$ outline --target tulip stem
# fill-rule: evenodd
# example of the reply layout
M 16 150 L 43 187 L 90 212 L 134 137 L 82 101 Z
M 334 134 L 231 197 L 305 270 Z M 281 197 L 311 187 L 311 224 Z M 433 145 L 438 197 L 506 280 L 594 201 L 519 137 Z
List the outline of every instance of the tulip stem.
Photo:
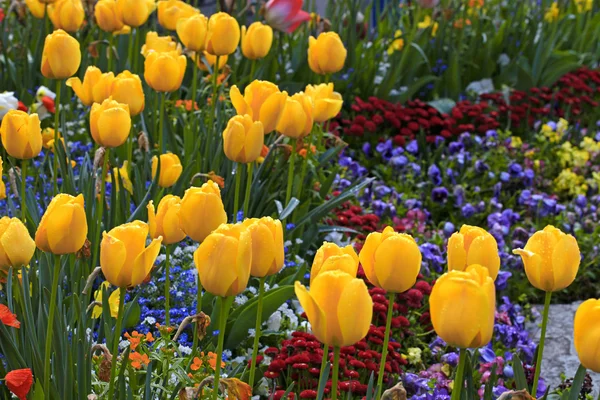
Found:
M 110 378 L 109 386 L 109 390 L 107 399 L 112 399 L 114 392 L 114 385 L 116 378 L 116 366 L 118 359 L 118 346 L 120 339 L 122 326 L 122 322 L 124 307 L 124 301 L 126 292 L 126 288 L 122 287 L 123 288 L 119 288 L 119 305 L 115 328 L 114 333 L 112 347 L 112 356 Z
M 251 162 L 247 164 L 247 177 L 245 194 L 244 201 L 244 206 L 243 210 L 244 218 L 248 218 L 249 217 L 248 213 L 251 190 L 251 189 L 253 178 L 253 162 Z
M 57 295 L 59 282 L 60 270 L 61 268 L 60 255 L 55 255 L 55 264 L 53 270 L 53 278 L 50 301 L 46 333 L 44 360 L 44 392 L 46 397 L 50 399 L 50 380 L 51 372 L 50 367 L 54 320 L 57 304 Z
M 252 60 L 251 65 L 251 70 L 249 78 L 249 82 L 252 82 L 254 78 L 256 68 L 257 60 Z
M 212 127 L 216 116 L 218 96 L 217 97 L 218 89 L 218 74 L 219 68 L 220 56 L 216 55 L 216 60 L 212 68 L 212 76 L 211 74 L 213 90 L 211 100 L 211 112 L 209 116 L 209 129 Z M 212 134 L 208 133 L 207 136 L 206 146 L 204 150 L 204 160 L 207 164 L 207 168 L 210 168 L 210 161 L 209 156 L 211 151 L 212 143 Z M 215 131 L 217 129 L 215 125 Z
M 165 102 L 166 92 L 161 92 L 160 95 L 159 121 L 158 142 L 157 142 L 160 155 L 164 153 L 164 140 L 163 136 L 164 124 L 164 114 Z
M 391 328 L 391 324 L 393 316 L 393 308 L 395 300 L 395 292 L 388 292 L 388 307 L 386 323 L 386 327 L 381 358 L 379 372 L 378 376 L 377 391 L 376 399 L 379 399 L 381 396 L 383 388 L 383 381 L 385 370 L 386 359 L 388 351 L 389 340 Z
M 259 341 L 261 333 L 262 317 L 263 306 L 264 288 L 266 277 L 261 277 L 259 281 L 258 307 L 257 311 L 254 340 L 249 381 L 250 388 L 254 388 L 254 384 L 256 365 L 258 350 Z
M 58 145 L 59 125 L 60 98 L 61 96 L 61 81 L 56 79 L 56 86 L 55 109 L 54 134 L 54 154 L 53 158 L 54 188 L 54 195 L 58 194 L 58 155 L 57 149 Z
M 332 375 L 331 396 L 331 400 L 337 400 L 339 367 L 340 351 L 340 347 L 335 345 L 334 350 L 333 370 Z
M 27 174 L 28 160 L 23 159 L 21 166 L 21 217 L 24 225 L 26 225 L 27 212 L 26 195 L 26 180 Z
M 325 365 L 328 361 L 329 351 L 329 346 L 328 344 L 324 344 L 322 360 L 320 370 L 320 374 L 318 383 L 318 387 L 321 387 L 321 383 L 323 379 L 327 380 L 329 376 L 324 376 Z
M 545 301 L 543 315 L 541 332 L 540 341 L 538 348 L 537 354 L 537 358 L 533 383 L 531 391 L 533 396 L 537 391 L 541 369 L 546 332 L 548 319 L 549 309 L 552 292 L 548 290 L 545 295 Z
M 111 71 L 112 69 L 113 53 L 114 40 L 114 36 L 111 32 L 108 33 L 109 37 L 109 46 L 107 56 L 107 71 Z
M 129 35 L 128 44 L 128 55 L 129 67 L 132 71 L 133 67 L 133 37 L 134 33 L 133 28 Z
M 105 177 L 107 173 L 109 159 L 110 153 L 110 148 L 105 148 L 105 152 L 104 157 L 102 170 L 100 178 L 100 192 L 98 195 L 98 201 L 96 217 L 95 235 L 95 239 L 93 244 L 94 248 L 93 258 L 92 269 L 96 268 L 100 249 L 100 235 L 102 228 L 102 222 L 104 210 L 105 182 Z
M 241 164 L 237 163 L 235 175 L 235 184 L 234 201 L 233 220 L 234 222 L 238 222 L 239 200 L 239 195 L 241 183 Z
M 170 245 L 166 245 L 165 256 L 165 326 L 169 328 L 170 322 L 170 255 L 171 249 Z
M 461 348 L 460 350 L 459 361 L 457 370 L 453 385 L 452 395 L 451 396 L 451 400 L 460 400 L 461 396 L 461 392 L 463 388 L 464 384 L 464 371 L 466 362 L 467 354 L 467 349 Z
M 221 366 L 224 343 L 225 334 L 227 319 L 231 302 L 229 301 L 230 297 L 220 297 L 221 304 L 219 318 L 219 332 L 217 350 L 217 358 L 215 366 L 215 376 L 213 384 L 213 394 L 212 399 L 217 400 L 219 391 L 219 384 L 221 372 Z
M 296 139 L 291 139 L 291 153 L 289 163 L 288 178 L 286 194 L 286 200 L 284 204 L 284 208 L 286 207 L 291 199 L 292 190 L 293 186 L 294 174 L 294 167 L 296 155 Z

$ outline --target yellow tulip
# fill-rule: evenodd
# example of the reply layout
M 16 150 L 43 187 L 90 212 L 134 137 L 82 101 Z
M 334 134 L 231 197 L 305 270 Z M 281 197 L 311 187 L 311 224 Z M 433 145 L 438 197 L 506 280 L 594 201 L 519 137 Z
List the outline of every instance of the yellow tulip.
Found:
M 322 246 L 317 251 L 314 257 L 310 275 L 311 283 L 321 273 L 334 270 L 340 270 L 349 274 L 354 277 L 356 276 L 359 262 L 359 258 L 351 245 L 348 245 L 343 248 L 341 248 L 335 243 L 324 242 Z
M 530 283 L 537 288 L 549 292 L 557 291 L 565 288 L 573 282 L 577 274 L 581 257 L 579 248 L 576 240 L 572 235 L 568 235 L 553 226 L 548 225 L 544 229 L 533 234 L 528 240 L 524 249 L 513 250 L 513 254 L 519 254 L 522 258 L 526 274 Z
M 594 299 L 589 299 L 579 306 L 575 315 L 574 324 L 574 344 L 581 363 L 585 368 L 590 369 L 596 373 L 600 373 L 600 348 L 597 343 L 600 343 L 600 300 Z
M 342 96 L 338 93 L 334 91 L 334 86 L 333 83 L 314 85 L 307 85 L 304 92 L 313 99 L 314 107 L 314 121 L 320 123 L 324 122 L 333 118 L 339 113 L 343 104 Z
M 145 58 L 152 52 L 164 53 L 167 52 L 175 52 L 179 56 L 182 52 L 181 46 L 170 36 L 159 36 L 157 32 L 151 31 L 146 34 L 146 39 L 144 44 L 141 49 L 141 53 Z
M 254 218 L 245 220 L 243 224 L 247 229 L 250 234 L 252 246 L 252 250 L 251 275 L 260 278 L 278 273 L 282 268 L 284 264 L 284 250 L 283 231 L 281 222 L 270 217 L 264 217 L 259 219 Z
M 65 79 L 70 77 L 76 73 L 80 65 L 81 59 L 81 54 L 79 42 L 74 38 L 64 31 L 59 29 L 46 36 L 42 56 L 41 67 L 41 71 L 44 77 L 51 79 Z
M 113 318 L 117 318 L 120 299 L 120 290 L 114 290 L 109 297 L 109 303 L 110 313 Z M 102 303 L 102 293 L 104 288 L 109 288 L 111 283 L 104 281 L 96 291 L 94 295 L 94 301 L 98 303 Z M 92 310 L 92 318 L 95 319 L 99 318 L 102 314 L 102 305 L 95 305 Z
M 35 242 L 38 248 L 43 251 L 55 254 L 68 254 L 77 252 L 83 247 L 88 233 L 88 227 L 84 205 L 84 199 L 82 193 L 76 197 L 66 194 L 58 194 L 53 198 L 41 219 L 35 235 Z
M 216 62 L 217 56 L 212 55 L 203 50 L 202 57 L 198 58 L 196 65 L 203 71 L 209 71 L 209 67 L 213 68 Z M 219 56 L 219 62 L 218 69 L 219 71 L 226 65 L 228 60 L 228 56 Z M 195 54 L 197 53 L 192 52 L 189 56 L 195 59 Z
M 6 189 L 4 181 L 2 180 L 2 176 L 3 162 L 1 158 L 0 159 L 0 200 L 5 199 L 6 197 Z
M 153 238 L 163 237 L 163 243 L 167 245 L 177 243 L 184 239 L 187 236 L 181 227 L 180 222 L 181 198 L 173 195 L 166 195 L 160 200 L 157 211 L 155 212 L 153 201 L 150 201 L 147 207 L 148 213 L 148 223 L 150 231 L 150 237 Z
M 131 72 L 126 70 L 119 74 L 115 77 L 111 93 L 113 100 L 123 104 L 127 104 L 129 107 L 129 111 L 131 116 L 137 115 L 143 111 L 145 106 L 145 98 L 140 77 L 136 74 L 132 74 Z
M 233 105 L 238 115 L 243 115 L 248 114 L 255 121 L 262 121 L 265 133 L 269 133 L 275 129 L 276 122 L 278 114 L 284 103 L 286 96 L 283 96 L 276 85 L 267 81 L 253 80 L 244 90 L 243 97 L 237 85 L 233 85 L 230 91 L 230 97 Z M 266 104 L 265 111 L 262 111 L 263 105 Z
M 183 170 L 179 157 L 172 153 L 166 153 L 161 155 L 160 156 L 160 170 L 158 184 L 160 187 L 167 188 L 175 184 L 179 178 Z M 152 159 L 152 176 L 153 180 L 156 175 L 158 167 L 158 159 L 155 155 Z
M 182 18 L 177 21 L 176 29 L 179 38 L 186 48 L 194 52 L 204 51 L 208 27 L 208 20 L 206 16 L 198 13 L 187 18 Z
M 146 223 L 138 220 L 115 227 L 108 232 L 104 232 L 100 250 L 100 264 L 106 280 L 117 287 L 134 287 L 142 283 L 150 272 L 159 253 L 162 240 L 161 237 L 154 239 L 147 248 L 146 241 L 149 229 Z
M 114 178 L 117 192 L 120 191 L 120 181 L 122 181 L 124 188 L 131 194 L 133 194 L 133 186 L 129 176 L 128 168 L 128 162 L 129 161 L 125 160 L 121 168 L 114 167 L 113 169 L 112 176 L 107 174 L 105 181 L 111 183 L 112 183 Z
M 309 39 L 308 56 L 308 60 L 309 66 L 313 72 L 323 75 L 328 74 L 335 73 L 339 71 L 343 68 L 347 54 L 347 52 L 338 34 L 334 32 L 322 32 L 316 40 L 312 35 Z
M 36 246 L 27 229 L 23 223 L 17 218 L 5 217 L 0 218 L 0 270 L 7 272 L 10 267 L 18 269 L 24 266 L 28 265 L 35 251 Z
M 144 77 L 148 85 L 153 89 L 159 92 L 172 92 L 178 90 L 182 82 L 186 67 L 186 57 L 173 52 L 158 53 L 153 51 L 147 55 L 144 65 Z
M 94 103 L 91 109 L 90 116 L 90 129 L 92 137 L 97 144 L 104 147 L 111 148 L 120 146 L 125 142 L 129 134 L 131 127 L 131 119 L 128 105 L 119 103 L 111 98 L 108 98 L 100 104 Z
M 474 263 L 464 271 L 453 270 L 441 276 L 434 285 L 429 299 L 431 319 L 434 329 L 439 336 L 450 345 L 459 348 L 476 348 L 484 346 L 490 342 L 493 332 L 495 312 L 495 286 L 487 268 Z
M 223 132 L 223 147 L 226 157 L 232 161 L 240 163 L 249 163 L 254 161 L 260 156 L 262 148 L 264 144 L 264 133 L 262 123 L 259 121 L 253 122 L 249 115 L 236 115 L 229 120 L 227 126 Z
M 101 70 L 94 66 L 89 66 L 86 71 L 83 82 L 77 77 L 68 78 L 65 85 L 71 87 L 77 96 L 84 105 L 89 106 L 94 103 L 101 103 L 111 95 L 114 80 L 114 76 L 113 72 L 102 73 Z
M 30 159 L 37 156 L 40 152 L 42 147 L 41 123 L 37 114 L 30 115 L 25 112 L 18 110 L 10 110 L 2 119 L 0 128 L 0 132 L 2 143 L 8 154 L 18 159 Z
M 310 292 L 299 282 L 295 282 L 295 293 L 306 313 L 314 334 L 319 341 L 333 347 L 339 347 L 350 346 L 363 339 L 368 332 L 371 324 L 373 303 L 364 281 L 340 270 L 336 270 L 320 273 L 311 283 Z
M 85 17 L 85 13 L 82 2 L 81 0 L 59 0 L 48 6 L 48 15 L 55 29 L 62 29 L 68 32 L 77 32 L 82 25 Z
M 101 30 L 111 33 L 123 29 L 124 23 L 122 19 L 122 15 L 118 8 L 116 0 L 99 0 L 96 4 L 94 10 L 96 21 Z
M 210 180 L 199 188 L 193 187 L 187 189 L 181 203 L 180 218 L 181 226 L 186 235 L 196 242 L 203 242 L 208 235 L 222 224 L 227 223 L 227 216 L 221 198 L 219 187 L 215 182 Z
M 301 92 L 289 97 L 286 92 L 269 97 L 261 111 L 261 120 L 265 120 L 265 126 L 272 126 L 273 119 L 276 119 L 275 130 L 283 135 L 293 139 L 297 139 L 305 137 L 311 132 L 313 124 L 313 103 L 311 98 L 305 94 Z
M 223 12 L 219 12 L 212 15 L 208 22 L 208 29 L 206 41 L 206 51 L 210 54 L 218 56 L 228 55 L 234 53 L 240 40 L 240 28 L 237 20 L 228 14 Z
M 33 16 L 38 19 L 43 19 L 45 16 L 45 12 L 46 4 L 38 0 L 25 0 L 25 3 L 27 7 Z
M 207 236 L 194 253 L 194 262 L 198 271 L 200 282 L 206 291 L 216 296 L 234 296 L 243 292 L 246 288 L 250 274 L 252 262 L 252 242 L 250 232 L 243 224 L 223 224 Z
M 422 255 L 414 238 L 408 234 L 396 233 L 393 228 L 388 226 L 381 233 L 375 232 L 369 234 L 359 255 L 360 261 L 367 277 L 372 284 L 390 292 L 401 293 L 412 287 L 415 283 L 421 267 Z
M 272 45 L 273 37 L 273 30 L 270 26 L 257 21 L 253 23 L 246 29 L 246 27 L 242 25 L 241 38 L 241 47 L 243 55 L 247 58 L 253 60 L 264 58 L 269 52 Z
M 176 29 L 177 23 L 181 18 L 187 18 L 199 13 L 199 10 L 180 0 L 162 0 L 158 2 L 158 21 L 161 26 L 168 30 L 172 31 Z
M 500 266 L 500 259 L 498 253 L 498 246 L 494 237 L 484 229 L 475 226 L 463 225 L 459 232 L 454 233 L 448 240 L 448 269 L 463 271 L 470 265 L 475 264 L 479 264 L 488 268 L 491 278 L 495 280 L 498 274 Z
M 150 14 L 156 9 L 156 4 L 154 0 L 117 0 L 118 9 L 126 26 L 137 28 L 146 23 Z

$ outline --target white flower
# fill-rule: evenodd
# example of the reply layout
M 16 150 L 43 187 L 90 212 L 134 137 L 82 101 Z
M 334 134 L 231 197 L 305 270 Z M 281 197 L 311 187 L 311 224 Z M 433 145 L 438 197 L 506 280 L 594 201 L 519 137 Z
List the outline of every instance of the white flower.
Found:
M 250 338 L 254 338 L 256 333 L 256 330 L 252 328 L 250 329 L 248 329 L 248 334 Z
M 507 66 L 510 62 L 510 58 L 507 54 L 503 53 L 499 56 L 499 57 L 497 61 L 502 67 Z
M 488 79 L 483 79 L 479 81 L 475 81 L 470 83 L 465 90 L 468 92 L 473 92 L 479 95 L 494 92 L 494 85 L 492 79 L 486 78 Z
M 234 301 L 236 305 L 241 305 L 245 304 L 248 300 L 248 298 L 244 295 L 239 295 L 237 296 L 236 296 Z
M 277 311 L 271 315 L 267 321 L 267 330 L 274 331 L 279 331 L 281 326 L 282 314 L 278 311 Z
M 44 86 L 40 86 L 37 91 L 36 94 L 36 99 L 40 101 L 44 97 L 48 97 L 52 99 L 53 101 L 56 97 L 56 94 L 53 92 L 48 88 Z
M 248 291 L 249 291 L 254 295 L 258 294 L 257 293 L 257 289 L 254 287 L 250 286 L 249 288 L 248 286 Z
M 14 92 L 4 92 L 0 94 L 0 121 L 10 110 L 14 110 L 18 108 L 18 101 L 16 97 L 14 97 Z
M 189 347 L 181 345 L 179 345 L 179 352 L 185 355 L 190 355 L 192 353 L 192 349 Z
M 143 322 L 148 324 L 152 326 L 154 326 L 156 322 L 155 318 L 150 316 L 148 318 L 147 316 Z
M 119 344 L 119 349 L 123 350 L 123 349 L 127 348 L 130 344 L 131 343 L 127 340 L 121 340 Z

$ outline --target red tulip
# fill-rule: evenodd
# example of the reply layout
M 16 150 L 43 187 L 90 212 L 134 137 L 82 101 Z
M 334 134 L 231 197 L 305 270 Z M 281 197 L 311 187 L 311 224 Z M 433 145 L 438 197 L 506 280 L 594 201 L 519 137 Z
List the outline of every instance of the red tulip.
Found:
M 33 383 L 33 377 L 31 369 L 25 368 L 11 371 L 5 375 L 5 383 L 8 389 L 21 400 L 26 400 L 31 387 Z
M 310 14 L 302 10 L 303 0 L 269 0 L 265 6 L 265 12 L 264 16 L 269 25 L 278 30 L 288 32 L 293 32 L 301 23 L 310 20 Z
M 20 323 L 17 319 L 15 313 L 14 315 L 6 305 L 0 304 L 0 322 L 1 322 L 5 325 L 10 326 L 16 328 L 20 328 Z

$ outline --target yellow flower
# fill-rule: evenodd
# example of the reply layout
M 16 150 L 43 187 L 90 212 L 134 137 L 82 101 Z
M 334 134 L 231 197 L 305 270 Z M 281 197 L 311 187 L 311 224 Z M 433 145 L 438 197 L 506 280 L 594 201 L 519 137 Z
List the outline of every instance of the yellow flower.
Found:
M 212 15 L 208 22 L 208 29 L 206 41 L 206 51 L 210 54 L 220 56 L 232 54 L 236 50 L 237 46 L 240 41 L 240 28 L 237 20 L 228 14 L 223 12 L 219 12 Z
M 42 134 L 42 144 L 43 148 L 48 149 L 53 149 L 54 145 L 54 138 L 55 132 L 53 128 L 49 127 L 43 129 Z M 64 140 L 59 132 L 57 136 L 59 140 L 61 140 L 64 146 Z
M 418 28 L 421 29 L 426 29 L 430 27 L 432 27 L 431 33 L 432 37 L 435 37 L 437 32 L 438 26 L 438 22 L 433 22 L 433 21 L 431 17 L 432 16 L 426 15 L 422 21 L 418 23 Z M 401 37 L 401 32 L 400 35 Z
M 216 62 L 217 56 L 212 55 L 203 50 L 201 57 L 199 55 L 196 66 L 205 72 L 209 71 L 209 67 L 213 68 Z M 226 65 L 228 60 L 228 56 L 220 56 L 219 61 L 218 70 L 220 71 Z M 196 53 L 192 52 L 191 51 L 190 56 L 194 60 L 196 56 Z
M 303 138 L 311 132 L 313 124 L 313 101 L 308 95 L 302 92 L 297 93 L 290 97 L 286 92 L 282 92 L 268 98 L 261 110 L 261 120 L 265 120 L 264 125 L 269 127 L 274 125 L 276 131 L 287 137 L 295 139 Z M 265 114 L 263 119 L 263 113 Z
M 400 51 L 403 49 L 404 45 L 404 40 L 402 37 L 402 32 L 401 30 L 397 30 L 394 35 L 394 39 L 389 46 L 387 51 L 389 55 L 391 55 L 396 51 Z
M 584 178 L 581 176 L 574 173 L 571 169 L 567 168 L 562 170 L 558 177 L 554 180 L 554 184 L 556 191 L 561 192 L 567 192 L 568 194 L 573 196 L 581 194 L 585 194 L 587 190 L 587 186 L 584 182 Z
M 177 23 L 181 18 L 187 18 L 199 13 L 199 10 L 180 0 L 160 0 L 158 3 L 158 21 L 161 26 L 168 30 L 172 31 L 176 29 Z
M 40 222 L 35 235 L 35 243 L 40 250 L 57 254 L 68 254 L 78 252 L 83 246 L 87 237 L 88 229 L 86 215 L 84 207 L 84 199 L 82 193 L 76 197 L 62 193 L 55 196 L 50 203 Z
M 211 294 L 224 297 L 238 295 L 246 289 L 250 274 L 252 262 L 252 244 L 251 235 L 246 226 L 242 224 L 223 224 L 207 236 L 194 253 L 194 260 L 202 286 Z
M 4 182 L 2 178 L 2 170 L 3 162 L 1 158 L 0 159 L 0 200 L 5 199 L 6 197 L 6 188 Z
M 275 129 L 276 120 L 277 116 L 279 109 L 282 105 L 282 97 L 273 96 L 275 103 L 265 106 L 263 112 L 263 107 L 269 98 L 275 94 L 280 94 L 278 87 L 273 83 L 267 81 L 253 80 L 244 90 L 243 97 L 237 85 L 233 85 L 230 91 L 230 95 L 231 101 L 238 115 L 249 115 L 253 121 L 262 121 L 265 133 L 269 133 Z M 266 123 L 268 119 L 270 123 Z
M 148 85 L 153 89 L 159 92 L 172 92 L 178 90 L 182 83 L 186 67 L 186 57 L 175 52 L 167 52 L 159 53 L 155 51 L 151 51 L 147 56 L 144 65 L 144 77 Z
M 94 103 L 101 103 L 111 96 L 112 89 L 114 80 L 114 76 L 113 72 L 102 73 L 100 69 L 94 66 L 89 66 L 86 71 L 83 82 L 81 81 L 79 77 L 68 78 L 65 85 L 71 87 L 77 96 L 84 105 L 90 106 Z M 105 1 L 113 1 L 111 0 L 102 0 Z
M 121 104 L 109 97 L 100 104 L 94 103 L 90 112 L 90 129 L 92 137 L 97 144 L 104 147 L 111 148 L 120 146 L 125 142 L 130 132 L 131 126 L 131 119 L 129 111 L 129 106 L 126 104 Z
M 107 175 L 104 181 L 112 183 L 114 178 L 116 186 L 116 190 L 119 191 L 120 189 L 120 181 L 122 181 L 125 189 L 131 194 L 133 194 L 133 187 L 132 183 L 130 179 L 128 170 L 129 168 L 127 160 L 124 160 L 121 168 L 114 167 L 113 170 L 112 177 Z
M 120 299 L 120 295 L 119 290 L 114 290 L 109 297 L 109 303 L 110 313 L 113 318 L 117 318 Z M 94 297 L 94 301 L 98 303 L 102 303 L 102 293 L 104 288 L 108 289 L 110 286 L 109 282 L 104 281 L 96 291 Z M 95 319 L 99 318 L 102 314 L 102 305 L 95 305 L 92 310 L 92 318 Z
M 474 264 L 478 264 L 488 269 L 490 277 L 495 280 L 498 274 L 500 266 L 500 258 L 498 252 L 498 246 L 494 237 L 484 229 L 475 226 L 463 225 L 459 232 L 454 233 L 449 239 L 447 252 L 448 256 L 448 267 L 449 271 L 456 270 L 465 271 L 467 267 Z
M 78 41 L 63 30 L 59 29 L 46 36 L 42 55 L 41 70 L 43 76 L 49 79 L 65 79 L 70 77 L 76 73 L 80 65 L 81 59 L 80 45 Z
M 177 243 L 184 239 L 186 235 L 181 226 L 180 221 L 181 200 L 179 196 L 167 195 L 160 200 L 157 211 L 155 212 L 153 201 L 150 201 L 147 207 L 148 213 L 148 223 L 150 231 L 150 237 L 155 238 L 162 237 L 165 245 Z
M 171 153 L 167 153 L 160 155 L 160 169 L 158 183 L 159 187 L 167 188 L 173 186 L 179 178 L 183 170 L 179 157 L 175 154 Z M 152 159 L 152 180 L 155 177 L 158 169 L 158 159 L 155 155 Z
M 581 363 L 585 368 L 590 369 L 596 373 L 600 372 L 600 348 L 597 346 L 600 341 L 600 300 L 594 299 L 589 299 L 579 306 L 575 315 L 574 324 L 574 344 Z
M 115 0 L 99 0 L 94 7 L 94 14 L 98 25 L 104 32 L 114 32 L 123 29 L 124 25 L 122 18 L 122 13 L 118 10 L 117 1 Z
M 25 225 L 17 218 L 12 218 L 5 216 L 0 219 L 0 269 L 4 272 L 8 272 L 9 268 L 19 269 L 24 266 L 28 265 L 35 251 L 36 246 L 34 241 L 31 237 Z
M 174 41 L 171 36 L 159 36 L 157 32 L 151 31 L 146 34 L 146 39 L 144 44 L 141 49 L 141 53 L 145 58 L 152 52 L 165 53 L 169 53 L 174 52 L 179 56 L 182 52 L 181 45 Z
M 340 270 L 349 274 L 354 277 L 356 276 L 359 262 L 359 258 L 351 245 L 347 245 L 343 249 L 334 243 L 325 242 L 317 251 L 314 258 L 310 273 L 311 282 L 321 273 L 334 270 Z
M 227 216 L 221 198 L 219 187 L 215 182 L 210 180 L 200 187 L 191 187 L 186 191 L 181 203 L 180 218 L 181 227 L 187 235 L 193 240 L 197 242 L 202 242 L 208 235 L 222 224 L 227 223 Z
M 511 147 L 517 149 L 522 147 L 522 140 L 520 137 L 516 136 L 511 136 Z
M 232 161 L 240 163 L 247 163 L 254 162 L 260 155 L 264 141 L 264 132 L 262 123 L 258 121 L 253 122 L 251 117 L 247 114 L 243 116 L 237 115 L 232 117 L 229 121 L 223 133 L 223 149 L 226 157 Z
M 470 266 L 464 271 L 452 270 L 438 278 L 433 288 L 429 299 L 431 320 L 436 333 L 451 346 L 462 348 L 476 348 L 484 346 L 490 342 L 493 333 L 495 310 L 495 291 L 494 282 L 489 275 L 488 269 L 479 265 L 475 264 Z
M 596 153 L 600 152 L 600 143 L 591 138 L 592 137 L 585 136 L 579 146 L 584 150 L 590 153 Z
M 155 10 L 156 4 L 154 0 L 117 0 L 118 9 L 123 18 L 123 22 L 128 26 L 136 28 L 146 23 L 150 14 Z
M 273 275 L 279 272 L 282 268 L 284 264 L 284 252 L 283 231 L 281 222 L 270 217 L 265 217 L 258 219 L 254 218 L 245 220 L 243 224 L 247 229 L 250 234 L 252 247 L 251 275 L 255 277 L 263 277 Z
M 593 0 L 574 0 L 578 13 L 581 13 L 591 11 L 593 7 Z
M 537 232 L 529 238 L 524 249 L 516 249 L 512 252 L 521 256 L 528 279 L 533 286 L 544 291 L 557 291 L 565 288 L 573 282 L 577 274 L 580 262 L 580 251 L 576 240 L 572 235 L 568 235 L 548 224 L 543 230 Z
M 546 12 L 544 16 L 544 20 L 547 22 L 551 23 L 556 21 L 557 20 L 558 20 L 560 10 L 559 9 L 558 4 L 557 2 L 553 2 L 551 6 Z
M 312 281 L 309 292 L 300 282 L 295 281 L 295 293 L 306 313 L 314 334 L 319 341 L 333 347 L 339 347 L 350 346 L 363 339 L 368 333 L 372 318 L 373 303 L 364 281 L 340 270 L 322 272 Z
M 43 19 L 45 16 L 45 10 L 46 6 L 45 4 L 38 0 L 25 0 L 25 3 L 27 7 L 33 16 L 38 19 Z
M 334 91 L 334 83 L 327 83 L 329 84 L 311 85 L 307 85 L 304 92 L 313 99 L 314 107 L 314 121 L 321 123 L 335 117 L 340 111 L 343 104 L 342 96 L 338 93 Z
M 28 114 L 19 110 L 11 110 L 2 118 L 0 129 L 1 141 L 7 153 L 13 157 L 20 159 L 30 159 L 37 156 L 41 152 L 42 146 L 41 124 L 37 114 Z
M 70 32 L 77 32 L 82 25 L 85 17 L 85 13 L 82 2 L 81 0 L 58 0 L 48 6 L 48 15 L 55 29 L 61 29 Z
M 140 77 L 136 74 L 133 74 L 129 71 L 126 70 L 115 77 L 111 93 L 113 100 L 123 104 L 128 104 L 130 115 L 133 116 L 137 115 L 144 110 L 145 104 L 145 98 Z
M 347 55 L 347 51 L 342 42 L 338 34 L 334 32 L 323 32 L 316 39 L 311 35 L 309 39 L 308 56 L 309 67 L 312 71 L 318 74 L 324 75 L 338 72 L 343 68 Z
M 242 25 L 241 38 L 241 46 L 243 55 L 247 58 L 253 60 L 264 58 L 269 53 L 273 39 L 273 29 L 268 25 L 266 25 L 258 21 L 253 23 L 247 28 Z
M 176 26 L 178 37 L 187 49 L 195 52 L 204 51 L 208 27 L 208 20 L 206 16 L 198 13 L 187 18 L 179 19 Z

